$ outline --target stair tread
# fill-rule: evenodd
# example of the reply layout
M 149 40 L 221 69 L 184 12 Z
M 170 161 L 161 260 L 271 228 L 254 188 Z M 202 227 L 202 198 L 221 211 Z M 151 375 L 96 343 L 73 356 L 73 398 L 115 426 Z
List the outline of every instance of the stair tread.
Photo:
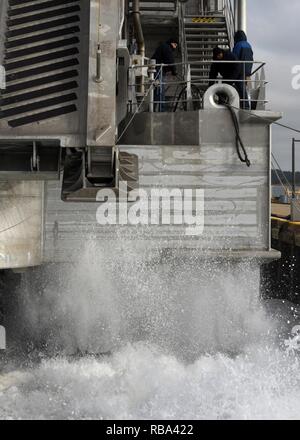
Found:
M 186 38 L 187 41 L 194 41 L 204 39 L 226 39 L 228 42 L 228 37 L 224 35 L 215 35 L 203 34 L 200 34 L 196 35 L 187 35 Z
M 190 27 L 185 27 L 185 30 L 191 32 L 197 32 L 202 31 L 200 32 L 210 31 L 208 32 L 214 31 L 219 32 L 223 31 L 226 32 L 227 30 L 228 29 L 224 26 L 222 27 L 196 27 L 188 28 Z
M 187 59 L 190 66 L 191 76 L 192 81 L 205 89 L 209 83 L 209 74 L 213 57 L 213 48 L 217 46 L 222 46 L 226 48 L 230 48 L 230 41 L 225 17 L 221 15 L 199 15 L 199 19 L 196 17 L 185 17 L 184 22 L 185 40 L 187 55 Z

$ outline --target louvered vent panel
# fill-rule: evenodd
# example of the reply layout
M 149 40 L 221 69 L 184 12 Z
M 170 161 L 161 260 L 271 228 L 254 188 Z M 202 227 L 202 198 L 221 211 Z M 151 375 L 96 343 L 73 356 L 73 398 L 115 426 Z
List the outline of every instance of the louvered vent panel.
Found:
M 7 88 L 2 92 L 0 102 L 0 118 L 6 120 L 10 127 L 19 127 L 64 115 L 77 111 L 77 91 L 79 84 L 80 17 L 80 0 L 9 0 L 4 65 L 6 70 Z

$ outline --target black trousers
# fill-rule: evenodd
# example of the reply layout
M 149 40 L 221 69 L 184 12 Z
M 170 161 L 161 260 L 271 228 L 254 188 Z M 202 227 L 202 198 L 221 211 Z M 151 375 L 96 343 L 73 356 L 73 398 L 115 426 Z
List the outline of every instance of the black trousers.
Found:
M 237 81 L 234 85 L 239 95 L 240 99 L 241 103 L 240 101 L 241 108 L 246 110 L 250 110 L 250 103 L 249 96 L 247 88 L 247 84 L 246 80 L 242 80 L 244 81 Z

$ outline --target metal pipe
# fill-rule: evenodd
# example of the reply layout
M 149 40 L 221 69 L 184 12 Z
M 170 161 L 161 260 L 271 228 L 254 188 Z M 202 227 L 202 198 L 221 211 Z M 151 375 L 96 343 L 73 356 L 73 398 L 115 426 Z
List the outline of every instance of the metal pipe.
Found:
M 239 2 L 238 0 L 234 0 L 234 17 L 235 31 L 239 30 L 238 29 L 237 25 L 238 23 L 238 16 Z
M 134 24 L 135 35 L 137 43 L 138 49 L 138 55 L 140 55 L 143 59 L 145 56 L 145 43 L 142 26 L 141 22 L 140 9 L 140 0 L 133 0 L 132 7 L 133 20 Z M 141 95 L 144 95 L 145 90 L 143 73 L 137 80 L 140 84 L 136 91 Z M 142 65 L 143 63 L 145 61 L 142 61 Z
M 143 58 L 145 55 L 145 43 L 143 31 L 141 22 L 140 11 L 140 0 L 133 0 L 132 10 L 134 26 L 135 34 L 138 47 L 138 55 L 141 55 Z
M 94 80 L 97 83 L 101 83 L 103 80 L 101 73 L 101 58 L 102 54 L 101 47 L 101 1 L 99 1 L 98 20 L 98 40 L 96 56 L 96 74 Z
M 149 112 L 152 113 L 154 112 L 154 92 L 155 84 L 154 86 L 155 81 L 155 77 L 156 69 L 155 64 L 156 66 L 156 60 L 152 59 L 150 61 L 150 65 L 149 72 L 151 85 L 149 86 L 151 87 L 150 91 L 150 95 L 149 100 L 150 98 L 149 108 Z
M 293 138 L 292 145 L 292 198 L 295 199 L 296 199 L 296 173 L 295 150 L 295 146 L 296 142 L 295 138 Z
M 128 23 L 129 17 L 129 0 L 125 0 L 125 9 L 124 14 L 125 18 L 124 34 L 123 38 L 124 37 L 127 41 L 129 37 Z
M 235 20 L 236 30 L 241 30 L 247 33 L 247 0 L 235 0 Z
M 96 59 L 96 73 L 95 82 L 100 83 L 103 81 L 101 65 L 101 59 L 102 53 L 100 44 L 98 44 Z
M 188 105 L 187 106 L 189 111 L 192 111 L 193 109 L 193 104 L 192 87 L 192 83 L 191 70 L 191 66 L 192 65 L 188 64 L 187 69 L 187 101 Z
M 120 11 L 120 18 L 119 35 L 119 39 L 122 40 L 123 34 L 123 28 L 125 21 L 125 0 L 120 0 L 120 5 L 119 3 Z

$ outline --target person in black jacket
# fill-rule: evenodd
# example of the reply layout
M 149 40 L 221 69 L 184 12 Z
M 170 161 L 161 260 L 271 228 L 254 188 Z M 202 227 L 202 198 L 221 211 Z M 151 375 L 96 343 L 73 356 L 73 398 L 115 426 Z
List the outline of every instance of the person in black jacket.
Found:
M 212 80 L 216 80 L 219 74 L 223 77 L 224 83 L 229 84 L 236 88 L 239 94 L 241 101 L 241 105 L 244 109 L 244 100 L 246 96 L 246 85 L 243 79 L 243 74 L 241 64 L 237 62 L 238 60 L 234 53 L 229 50 L 225 50 L 221 48 L 217 47 L 213 49 L 213 61 L 223 61 L 225 62 L 212 63 L 209 76 L 211 86 L 213 82 Z
M 156 50 L 152 57 L 152 59 L 156 59 L 156 64 L 167 64 L 172 65 L 167 67 L 166 65 L 163 70 L 165 75 L 169 72 L 171 72 L 175 77 L 177 74 L 177 70 L 176 70 L 174 53 L 178 46 L 178 42 L 176 38 L 170 38 L 168 41 L 160 45 Z
M 218 75 L 220 74 L 226 83 L 230 84 L 235 82 L 235 80 L 239 79 L 241 75 L 240 63 L 226 63 L 229 61 L 237 61 L 237 57 L 229 50 L 225 50 L 221 48 L 217 47 L 213 51 L 213 60 L 219 62 L 211 64 L 209 79 L 213 80 L 217 79 Z M 219 61 L 225 61 L 223 62 Z
M 155 93 L 155 101 L 158 101 L 160 103 L 155 107 L 164 112 L 165 108 L 164 102 L 165 100 L 165 86 L 167 75 L 171 74 L 176 77 L 177 71 L 175 64 L 175 58 L 174 53 L 178 46 L 178 42 L 176 38 L 170 38 L 168 41 L 160 45 L 156 50 L 152 57 L 152 59 L 156 60 L 156 64 L 169 64 L 161 69 L 157 66 L 157 73 L 161 72 L 159 80 L 160 80 L 160 85 L 156 88 Z

